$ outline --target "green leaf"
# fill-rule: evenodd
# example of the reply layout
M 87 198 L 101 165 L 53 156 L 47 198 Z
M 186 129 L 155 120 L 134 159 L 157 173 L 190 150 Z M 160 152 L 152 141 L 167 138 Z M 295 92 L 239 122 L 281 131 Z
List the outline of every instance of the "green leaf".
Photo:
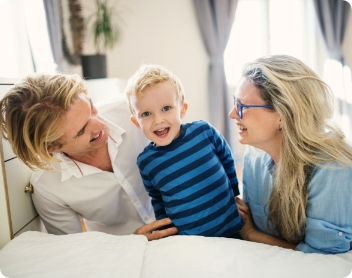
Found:
M 97 53 L 101 53 L 106 51 L 108 49 L 112 49 L 117 43 L 120 37 L 120 25 L 116 22 L 119 18 L 119 13 L 113 6 L 109 5 L 109 0 L 96 0 L 95 2 L 96 10 L 94 14 L 90 15 L 87 19 L 87 30 L 90 31 L 93 36 L 94 43 Z

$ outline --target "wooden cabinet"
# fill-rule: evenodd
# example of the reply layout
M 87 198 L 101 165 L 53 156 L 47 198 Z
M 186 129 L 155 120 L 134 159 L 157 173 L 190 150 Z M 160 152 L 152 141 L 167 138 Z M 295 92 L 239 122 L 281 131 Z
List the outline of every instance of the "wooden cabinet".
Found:
M 25 187 L 29 186 L 29 182 L 32 171 L 23 163 L 19 160 L 13 152 L 9 144 L 6 140 L 1 139 L 0 142 L 0 198 L 0 249 L 7 243 L 16 236 L 25 231 L 32 230 L 43 230 L 43 226 L 32 202 L 30 192 L 25 192 Z M 4 79 L 0 78 L 0 98 L 2 98 L 13 85 L 15 80 L 11 79 Z

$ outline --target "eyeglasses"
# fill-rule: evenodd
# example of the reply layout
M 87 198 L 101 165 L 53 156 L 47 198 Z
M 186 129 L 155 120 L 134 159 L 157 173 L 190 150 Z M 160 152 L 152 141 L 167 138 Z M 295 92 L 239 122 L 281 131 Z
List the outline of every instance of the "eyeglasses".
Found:
M 243 108 L 271 108 L 272 110 L 273 106 L 271 105 L 244 105 L 240 103 L 236 100 L 235 95 L 234 97 L 234 104 L 237 116 L 241 119 L 243 118 Z

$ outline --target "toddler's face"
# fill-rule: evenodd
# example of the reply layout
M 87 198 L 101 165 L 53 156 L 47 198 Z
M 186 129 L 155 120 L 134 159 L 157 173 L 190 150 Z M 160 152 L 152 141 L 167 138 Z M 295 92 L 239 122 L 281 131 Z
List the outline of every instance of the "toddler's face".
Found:
M 144 135 L 158 146 L 165 146 L 169 144 L 179 135 L 180 131 L 181 120 L 185 114 L 187 109 L 187 103 L 180 104 L 180 102 L 177 98 L 176 89 L 168 82 L 163 82 L 154 87 L 145 88 L 143 97 L 136 99 L 135 97 L 131 97 L 131 104 L 134 109 L 135 113 L 131 118 L 132 122 L 139 128 L 141 128 Z

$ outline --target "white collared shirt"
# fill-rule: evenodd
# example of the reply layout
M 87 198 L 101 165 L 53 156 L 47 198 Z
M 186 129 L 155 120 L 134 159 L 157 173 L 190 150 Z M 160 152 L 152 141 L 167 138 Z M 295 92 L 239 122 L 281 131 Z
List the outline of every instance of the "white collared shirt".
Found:
M 136 162 L 136 158 L 148 143 L 148 141 L 139 129 L 134 126 L 130 120 L 130 112 L 124 99 L 120 97 L 98 106 L 99 116 L 105 123 L 109 132 L 108 145 L 109 155 L 112 162 L 113 172 L 106 172 L 95 167 L 71 159 L 64 155 L 57 155 L 63 161 L 54 165 L 63 171 L 59 172 L 52 172 L 40 170 L 34 172 L 31 179 L 34 190 L 32 198 L 36 208 L 48 232 L 55 234 L 64 234 L 82 232 L 80 219 L 83 219 L 88 231 L 99 231 L 119 235 L 130 234 L 143 225 L 152 222 L 155 218 L 150 198 L 144 188 Z

